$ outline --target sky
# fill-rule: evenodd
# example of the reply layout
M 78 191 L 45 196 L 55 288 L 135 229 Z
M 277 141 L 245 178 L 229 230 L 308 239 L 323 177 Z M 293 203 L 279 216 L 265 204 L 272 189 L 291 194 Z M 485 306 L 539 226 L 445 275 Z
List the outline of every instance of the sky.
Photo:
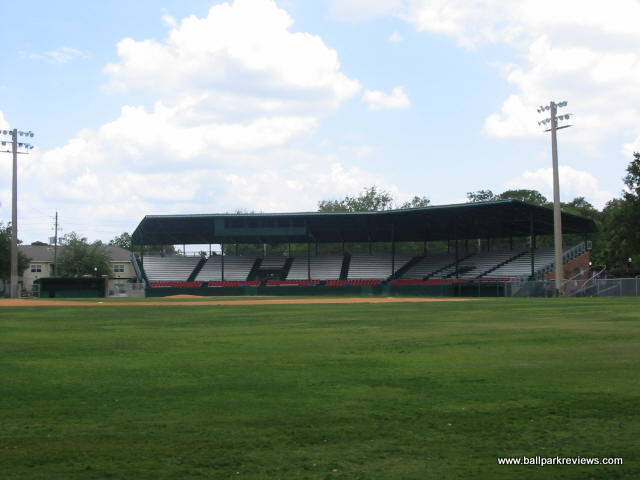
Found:
M 0 35 L 0 129 L 16 128 L 35 132 L 31 154 L 19 156 L 19 238 L 27 243 L 52 237 L 53 217 L 58 212 L 62 235 L 73 231 L 104 242 L 123 232 L 132 232 L 146 214 L 314 211 L 319 200 L 345 198 L 373 184 L 392 193 L 399 204 L 417 195 L 428 197 L 434 205 L 465 202 L 467 192 L 490 188 L 496 193 L 515 188 L 537 189 L 552 199 L 550 137 L 537 123 L 546 117 L 535 110 L 551 101 L 568 101 L 560 113 L 572 114 L 568 128 L 558 131 L 561 195 L 563 202 L 582 195 L 599 209 L 622 192 L 625 169 L 640 145 L 640 0 L 562 0 L 314 0 L 154 0 L 83 2 L 72 0 L 3 3 L 4 22 Z M 11 220 L 11 154 L 0 153 L 0 222 Z

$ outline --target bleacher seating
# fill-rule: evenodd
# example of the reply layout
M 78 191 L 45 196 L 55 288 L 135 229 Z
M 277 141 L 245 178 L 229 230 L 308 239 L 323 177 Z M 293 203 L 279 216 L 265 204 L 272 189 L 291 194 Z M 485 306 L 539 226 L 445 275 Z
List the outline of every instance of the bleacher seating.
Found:
M 377 254 L 375 255 L 352 255 L 349 266 L 349 270 L 347 278 L 350 280 L 359 279 L 386 279 L 397 271 L 413 258 L 413 255 L 399 254 L 395 256 L 394 270 L 392 273 L 392 256 L 389 254 Z
M 458 278 L 472 279 L 477 277 L 500 264 L 521 253 L 520 251 L 504 250 L 497 250 L 493 251 L 484 251 L 476 253 L 466 257 L 459 261 L 458 266 Z M 434 274 L 431 278 L 446 278 L 455 276 L 455 265 L 451 265 L 446 268 Z
M 262 259 L 259 269 L 262 270 L 279 270 L 283 269 L 288 258 L 284 256 L 267 256 Z
M 224 255 L 224 281 L 241 281 L 246 280 L 255 262 L 255 257 L 245 256 L 240 256 Z M 209 257 L 196 277 L 196 281 L 222 281 L 222 256 L 217 255 Z
M 513 261 L 501 266 L 485 275 L 484 278 L 490 278 L 494 279 L 501 278 L 519 278 L 531 276 L 531 257 L 528 251 Z M 543 248 L 535 251 L 534 260 L 534 271 L 546 266 L 554 261 L 554 252 L 552 248 Z
M 418 262 L 406 271 L 401 277 L 404 279 L 422 279 L 447 266 L 454 262 L 455 262 L 455 255 L 448 253 L 440 253 L 425 256 Z
M 197 282 L 175 281 L 157 281 L 155 282 L 150 282 L 149 285 L 151 287 L 163 287 L 184 288 L 197 288 L 202 287 L 202 282 Z
M 145 256 L 143 260 L 143 267 L 149 282 L 182 282 L 187 281 L 197 265 L 200 261 L 202 257 L 165 256 L 167 257 L 153 256 Z
M 307 257 L 298 257 L 294 258 L 287 276 L 287 280 L 303 280 L 308 279 L 310 269 L 311 278 L 317 280 L 334 280 L 339 279 L 342 267 L 344 257 L 341 255 L 324 255 L 322 256 L 314 256 L 310 257 L 310 262 L 307 262 Z

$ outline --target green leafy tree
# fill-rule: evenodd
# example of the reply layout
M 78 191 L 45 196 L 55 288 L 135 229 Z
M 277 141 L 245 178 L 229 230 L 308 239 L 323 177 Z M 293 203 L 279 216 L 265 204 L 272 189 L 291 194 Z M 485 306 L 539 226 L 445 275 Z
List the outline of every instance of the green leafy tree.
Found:
M 48 246 L 48 244 L 44 242 L 40 241 L 35 241 L 31 243 L 31 246 Z
M 599 211 L 590 203 L 583 197 L 575 197 L 571 202 L 565 203 L 561 203 L 562 210 L 568 213 L 577 215 L 594 220 L 599 220 L 601 216 L 601 212 Z
M 490 201 L 498 199 L 491 190 L 479 190 L 474 192 L 469 192 L 466 194 L 468 201 L 472 203 L 486 201 Z
M 10 279 L 11 269 L 11 247 L 12 229 L 10 223 L 5 226 L 4 224 L 0 222 L 0 279 L 4 287 L 5 282 Z M 22 252 L 18 251 L 18 268 L 19 276 L 28 267 L 31 259 L 26 256 Z M 19 245 L 21 243 L 18 239 Z
M 631 258 L 633 264 L 638 265 L 640 254 L 640 153 L 636 152 L 627 168 L 627 174 L 623 179 L 626 188 L 621 197 L 608 202 L 601 214 L 601 231 L 597 249 L 594 248 L 594 260 L 598 263 L 611 268 L 628 266 L 628 259 Z
M 345 212 L 368 211 L 380 211 L 392 209 L 394 200 L 390 193 L 375 186 L 364 189 L 358 196 L 347 196 L 342 200 L 323 200 L 318 203 L 318 211 L 323 212 Z
M 71 232 L 63 237 L 62 244 L 58 258 L 58 270 L 57 275 L 64 277 L 80 277 L 85 275 L 94 276 L 110 275 L 111 271 L 110 262 L 111 258 L 103 243 L 99 241 L 89 243 L 86 238 L 81 236 L 74 232 Z
M 410 208 L 421 208 L 428 207 L 430 203 L 430 199 L 425 196 L 414 196 L 411 200 L 404 203 L 399 207 L 403 209 Z
M 522 189 L 517 189 L 515 190 L 508 190 L 498 195 L 497 195 L 496 199 L 501 200 L 513 199 L 540 206 L 549 206 L 550 204 L 546 197 L 536 190 Z
M 118 235 L 109 241 L 109 245 L 116 246 L 127 250 L 132 251 L 133 245 L 131 235 L 127 232 L 123 232 L 122 234 Z

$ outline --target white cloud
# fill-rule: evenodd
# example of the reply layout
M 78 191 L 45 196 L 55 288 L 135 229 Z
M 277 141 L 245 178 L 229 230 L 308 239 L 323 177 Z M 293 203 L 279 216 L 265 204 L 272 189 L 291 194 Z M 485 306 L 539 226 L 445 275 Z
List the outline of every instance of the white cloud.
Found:
M 382 91 L 374 90 L 369 90 L 364 93 L 363 100 L 368 104 L 368 108 L 372 110 L 389 109 L 401 109 L 408 108 L 411 103 L 409 98 L 402 86 L 397 86 L 392 89 L 391 93 L 386 93 Z
M 0 111 L 0 129 L 7 129 L 10 127 L 8 121 L 6 120 L 2 111 Z
M 29 59 L 38 60 L 53 64 L 64 64 L 76 59 L 80 59 L 83 60 L 91 57 L 86 52 L 70 47 L 61 47 L 57 49 L 36 53 L 27 54 Z
M 505 100 L 500 111 L 487 117 L 485 129 L 491 136 L 508 137 L 538 134 L 536 106 L 551 100 L 568 100 L 578 126 L 566 135 L 567 139 L 591 148 L 615 133 L 639 136 L 640 108 L 628 99 L 640 97 L 640 30 L 636 27 L 640 14 L 640 2 L 633 0 L 619 0 L 612 5 L 596 0 L 567 0 L 560 2 L 549 0 L 525 0 L 514 2 L 495 0 L 407 0 L 401 16 L 420 30 L 448 35 L 467 48 L 476 48 L 485 44 L 507 44 L 523 59 L 516 65 L 509 65 L 504 70 L 507 80 L 516 91 Z
M 201 92 L 236 95 L 241 94 L 248 98 L 269 99 L 284 108 L 290 105 L 297 106 L 300 99 L 333 108 L 356 94 L 360 88 L 359 83 L 341 72 L 337 52 L 327 47 L 319 36 L 303 32 L 292 32 L 293 19 L 271 0 L 236 0 L 232 3 L 223 3 L 212 7 L 205 18 L 190 16 L 176 23 L 164 41 L 123 39 L 118 45 L 119 62 L 107 65 L 105 71 L 111 78 L 109 87 L 113 89 L 141 88 L 166 94 L 187 89 L 192 95 Z
M 392 14 L 400 11 L 403 5 L 403 0 L 330 0 L 330 12 L 333 18 L 343 21 L 358 22 L 367 20 L 384 15 Z
M 122 40 L 118 45 L 119 61 L 106 66 L 109 90 L 142 90 L 156 100 L 148 106 L 125 104 L 117 118 L 95 129 L 85 129 L 60 147 L 24 157 L 20 165 L 20 212 L 24 222 L 21 237 L 30 241 L 47 237 L 51 220 L 46 217 L 58 209 L 65 231 L 75 230 L 93 238 L 107 240 L 124 230 L 131 231 L 145 214 L 195 213 L 229 211 L 239 208 L 267 211 L 314 210 L 319 199 L 350 195 L 374 183 L 394 192 L 398 190 L 379 176 L 347 165 L 344 159 L 353 158 L 354 151 L 319 156 L 303 151 L 295 142 L 312 136 L 322 119 L 360 91 L 360 84 L 342 73 L 336 50 L 328 48 L 318 35 L 292 31 L 293 20 L 271 0 L 238 0 L 213 6 L 204 18 L 192 16 L 178 21 L 165 14 L 163 20 L 169 31 L 166 40 Z M 0 217 L 6 216 L 10 189 L 7 165 L 0 165 Z M 354 153 L 366 156 L 370 150 L 365 145 Z
M 582 171 L 566 165 L 560 165 L 559 169 L 560 189 L 562 201 L 569 201 L 577 197 L 583 196 L 597 208 L 602 209 L 607 201 L 611 200 L 614 196 L 612 193 L 601 188 L 597 178 L 588 172 Z M 543 168 L 533 171 L 525 171 L 519 176 L 507 182 L 506 187 L 510 189 L 534 189 L 539 191 L 545 195 L 549 200 L 553 199 L 553 184 L 552 167 L 547 168 Z
M 393 33 L 389 35 L 388 39 L 390 43 L 399 43 L 403 41 L 405 39 L 404 38 L 401 34 L 397 32 L 393 32 Z

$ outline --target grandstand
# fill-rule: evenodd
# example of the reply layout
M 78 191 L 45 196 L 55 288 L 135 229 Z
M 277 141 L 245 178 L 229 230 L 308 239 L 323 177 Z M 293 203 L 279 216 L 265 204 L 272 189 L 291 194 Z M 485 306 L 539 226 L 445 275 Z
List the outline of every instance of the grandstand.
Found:
M 166 256 L 138 256 L 140 267 L 151 287 L 191 287 L 321 286 L 326 287 L 351 286 L 375 286 L 385 282 L 395 285 L 413 285 L 469 281 L 504 281 L 518 279 L 541 278 L 553 269 L 553 249 L 536 247 L 536 237 L 552 234 L 553 214 L 551 209 L 527 204 L 516 200 L 506 200 L 376 212 L 324 212 L 277 214 L 235 214 L 146 216 L 132 235 L 137 245 L 188 244 L 258 244 L 295 243 L 307 245 L 307 255 L 212 255 L 208 257 Z M 587 253 L 588 235 L 597 230 L 591 220 L 563 213 L 563 234 L 581 235 L 584 240 L 575 245 L 568 245 L 565 254 L 566 263 Z M 512 247 L 514 238 L 527 239 L 516 248 L 491 248 L 497 239 L 507 239 Z M 341 253 L 318 254 L 318 244 L 342 244 Z M 397 253 L 398 246 L 410 245 L 415 253 Z M 383 245 L 388 252 L 372 254 L 372 245 Z M 368 254 L 356 251 L 353 246 L 368 246 Z M 435 241 L 442 251 L 427 249 Z M 311 254 L 314 243 L 316 254 Z M 476 248 L 467 248 L 470 242 Z

